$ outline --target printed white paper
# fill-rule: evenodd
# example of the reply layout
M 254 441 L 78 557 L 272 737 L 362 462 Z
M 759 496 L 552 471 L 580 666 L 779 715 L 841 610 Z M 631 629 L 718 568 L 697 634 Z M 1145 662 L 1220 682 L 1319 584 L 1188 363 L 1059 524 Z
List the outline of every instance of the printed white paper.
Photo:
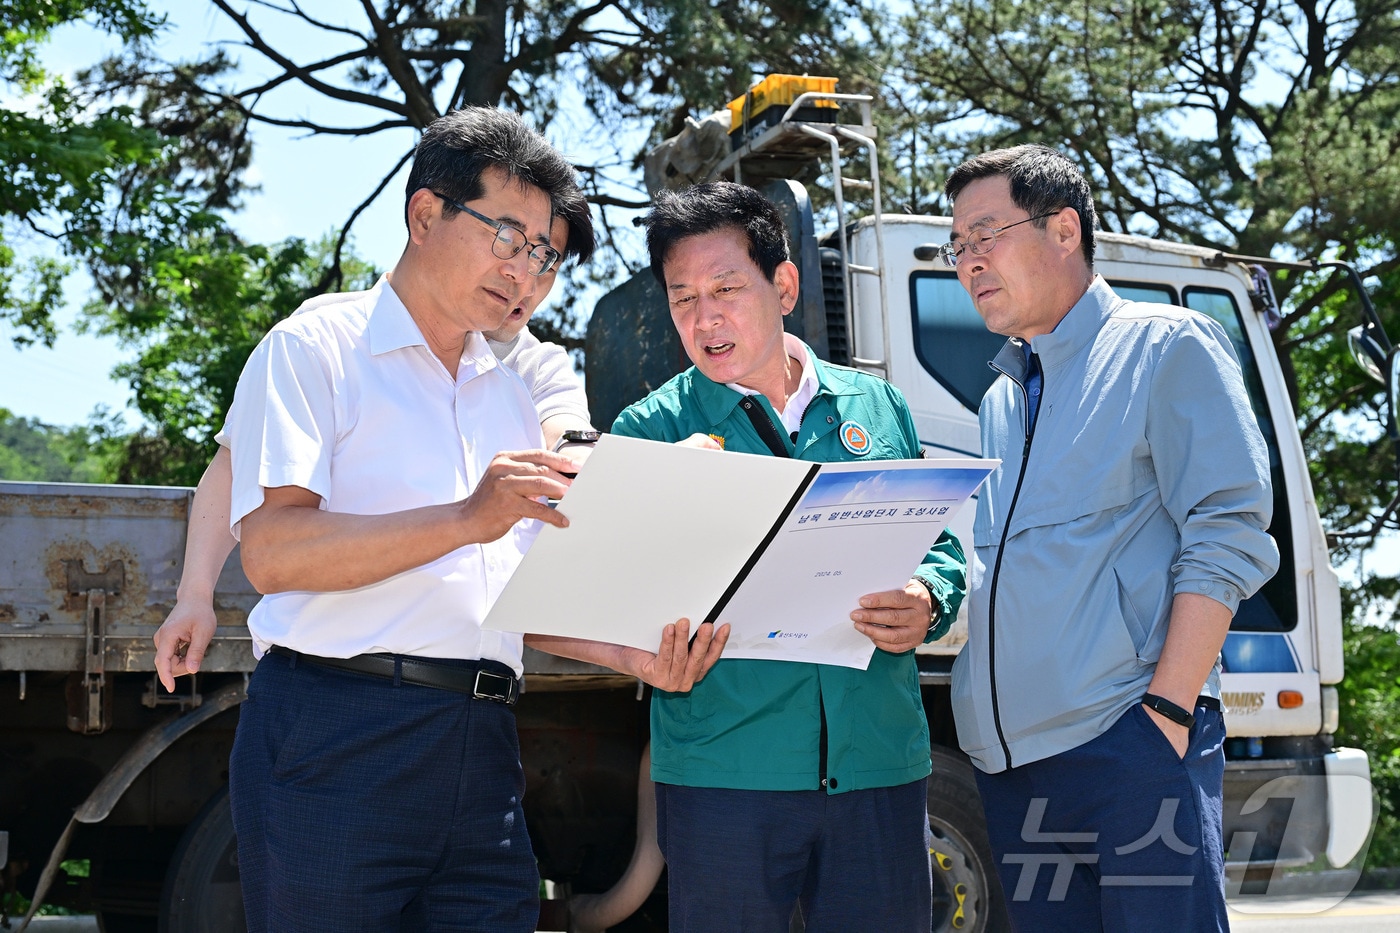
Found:
M 969 498 L 994 466 L 989 460 L 905 460 L 825 464 L 718 619 L 732 624 L 725 658 L 779 658 L 865 668 L 875 645 L 855 629 L 849 615 L 864 594 L 903 588 L 959 507 Z
M 732 626 L 724 657 L 778 659 L 866 668 L 875 647 L 855 630 L 848 616 L 865 593 L 902 588 L 947 523 L 995 465 L 991 460 L 906 460 L 816 464 L 800 460 L 705 450 L 605 434 L 557 508 L 571 520 L 568 529 L 545 526 L 485 620 L 489 629 L 577 637 L 657 650 L 663 626 L 684 616 L 696 627 L 709 617 Z

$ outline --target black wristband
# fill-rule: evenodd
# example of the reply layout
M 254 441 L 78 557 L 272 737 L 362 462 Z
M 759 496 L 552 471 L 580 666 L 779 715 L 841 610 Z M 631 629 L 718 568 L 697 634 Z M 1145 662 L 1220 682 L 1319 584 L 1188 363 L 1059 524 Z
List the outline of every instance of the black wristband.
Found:
M 1162 697 L 1147 692 L 1141 699 L 1142 704 L 1175 723 L 1190 728 L 1194 723 L 1194 717 L 1193 713 Z

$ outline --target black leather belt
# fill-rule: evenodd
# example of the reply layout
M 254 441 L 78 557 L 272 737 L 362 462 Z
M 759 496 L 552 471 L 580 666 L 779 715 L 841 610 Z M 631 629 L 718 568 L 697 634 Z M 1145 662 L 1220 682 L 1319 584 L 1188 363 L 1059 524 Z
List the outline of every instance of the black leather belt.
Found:
M 512 706 L 516 704 L 520 694 L 520 681 L 507 665 L 491 660 L 469 661 L 447 664 L 407 655 L 381 654 L 363 654 L 348 658 L 330 658 L 306 654 L 280 646 L 271 646 L 267 652 L 318 666 L 392 680 L 396 678 L 404 683 L 447 690 Z
M 1222 705 L 1220 699 L 1207 695 L 1199 695 L 1196 701 L 1197 706 L 1208 708 L 1218 712 L 1222 710 Z

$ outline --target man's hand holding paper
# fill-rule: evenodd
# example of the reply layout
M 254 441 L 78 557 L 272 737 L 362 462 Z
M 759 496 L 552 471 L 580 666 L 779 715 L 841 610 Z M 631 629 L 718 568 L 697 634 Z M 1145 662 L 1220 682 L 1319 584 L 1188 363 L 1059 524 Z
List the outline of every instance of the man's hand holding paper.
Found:
M 684 618 L 663 627 L 659 646 L 655 653 L 639 648 L 587 639 L 534 634 L 525 636 L 525 644 L 555 655 L 598 664 L 635 677 L 654 688 L 671 692 L 687 692 L 702 679 L 719 659 L 731 630 L 727 624 L 702 623 L 691 640 L 691 621 Z
M 878 649 L 893 653 L 900 653 L 911 650 L 922 644 L 934 619 L 932 599 L 928 590 L 917 582 L 911 581 L 901 590 L 892 590 L 863 596 L 860 601 L 861 607 L 850 614 L 857 631 L 869 638 Z
M 730 452 L 718 457 L 691 444 L 665 444 L 609 435 L 603 437 L 557 510 L 569 518 L 569 529 L 545 528 L 492 610 L 486 627 L 625 645 L 650 655 L 663 626 L 676 619 L 732 624 L 724 656 L 826 663 L 865 668 L 875 648 L 898 654 L 921 644 L 932 620 L 929 594 L 909 577 L 954 513 L 986 475 L 990 465 L 981 460 L 909 460 L 824 464 Z M 553 595 L 561 591 L 627 594 L 624 605 L 583 603 L 561 612 Z M 685 682 L 687 674 L 668 675 L 659 650 L 646 676 Z M 627 659 L 629 673 L 637 671 L 639 661 Z

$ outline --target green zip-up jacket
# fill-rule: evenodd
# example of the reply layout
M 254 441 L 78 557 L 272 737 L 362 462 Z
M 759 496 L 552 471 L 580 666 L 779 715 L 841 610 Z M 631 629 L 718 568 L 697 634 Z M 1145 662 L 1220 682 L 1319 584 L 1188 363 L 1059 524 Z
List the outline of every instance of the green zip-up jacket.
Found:
M 930 774 L 929 738 L 913 651 L 895 655 L 876 649 L 867 670 L 792 662 L 722 658 L 689 693 L 655 692 L 651 710 L 652 780 L 689 786 L 760 790 L 819 790 L 832 793 L 905 784 Z M 817 462 L 919 458 L 921 451 L 912 417 L 900 391 L 885 381 L 858 371 L 819 362 L 808 349 L 820 386 L 805 413 L 794 444 L 766 399 L 755 395 L 795 459 Z M 612 433 L 671 443 L 701 432 L 722 440 L 725 450 L 772 455 L 739 403 L 746 396 L 708 379 L 693 367 L 619 414 Z M 938 598 L 940 613 L 926 640 L 940 638 L 954 619 L 965 594 L 965 559 L 958 540 L 945 530 L 916 572 Z M 841 428 L 849 421 L 860 426 L 871 442 L 863 456 L 851 452 L 840 441 Z M 826 720 L 825 755 L 822 746 L 822 715 Z

